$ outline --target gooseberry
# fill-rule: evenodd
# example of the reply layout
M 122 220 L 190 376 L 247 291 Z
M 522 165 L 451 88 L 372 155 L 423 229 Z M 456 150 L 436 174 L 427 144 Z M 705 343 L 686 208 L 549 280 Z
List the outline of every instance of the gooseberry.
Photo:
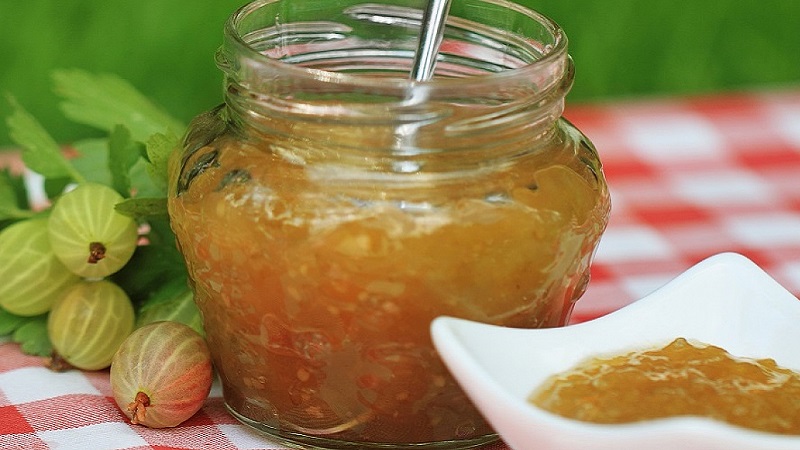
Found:
M 55 202 L 49 221 L 49 234 L 53 251 L 68 269 L 83 277 L 90 278 L 101 278 L 116 272 L 128 262 L 136 248 L 138 240 L 138 228 L 135 220 L 116 211 L 114 206 L 123 201 L 123 197 L 110 187 L 95 183 L 84 183 L 65 193 Z
M 80 278 L 67 269 L 59 260 L 52 251 L 48 235 L 48 224 L 46 218 L 36 218 L 21 221 L 4 228 L 0 234 L 0 305 L 7 311 L 20 316 L 35 316 L 48 311 L 66 288 L 78 282 Z
M 111 386 L 116 403 L 132 422 L 152 428 L 175 427 L 193 416 L 202 406 L 210 391 L 213 375 L 210 353 L 203 337 L 187 325 L 170 321 L 161 321 L 148 324 L 134 331 L 119 348 L 113 359 L 110 372 Z
M 99 370 L 109 366 L 115 353 L 124 340 L 134 330 L 135 314 L 133 305 L 124 290 L 109 280 L 90 281 L 82 280 L 65 291 L 62 298 L 56 301 L 48 316 L 47 328 L 49 337 L 57 356 L 76 368 L 86 370 Z

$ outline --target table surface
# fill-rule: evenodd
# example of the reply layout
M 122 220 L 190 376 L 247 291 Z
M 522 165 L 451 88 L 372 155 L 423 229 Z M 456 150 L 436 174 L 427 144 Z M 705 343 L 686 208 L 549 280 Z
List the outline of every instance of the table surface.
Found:
M 800 87 L 777 91 L 732 93 L 702 97 L 645 99 L 569 107 L 564 115 L 589 136 L 599 149 L 612 195 L 612 217 L 597 253 L 590 288 L 574 309 L 573 322 L 589 321 L 645 296 L 702 259 L 720 252 L 738 252 L 750 258 L 792 293 L 800 297 Z M 226 412 L 216 385 L 203 409 L 191 419 L 175 429 L 155 430 L 129 425 L 112 400 L 107 371 L 54 373 L 42 367 L 42 359 L 21 354 L 16 343 L 0 343 L 0 449 L 53 449 L 58 448 L 103 449 L 284 449 L 238 423 Z M 502 450 L 507 448 L 500 443 L 487 448 Z

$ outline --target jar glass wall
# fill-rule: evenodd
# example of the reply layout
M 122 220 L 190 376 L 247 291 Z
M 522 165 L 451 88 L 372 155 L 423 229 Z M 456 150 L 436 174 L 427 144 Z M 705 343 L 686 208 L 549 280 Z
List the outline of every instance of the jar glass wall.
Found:
M 171 160 L 169 207 L 173 226 L 186 261 L 228 407 L 240 420 L 285 441 L 309 448 L 469 448 L 497 438 L 441 363 L 432 345 L 428 328 L 434 316 L 448 315 L 513 327 L 562 326 L 588 283 L 590 261 L 608 219 L 609 197 L 598 156 L 586 137 L 560 117 L 573 74 L 564 34 L 552 21 L 515 4 L 499 0 L 465 0 L 453 3 L 434 79 L 420 84 L 408 80 L 424 2 L 418 1 L 269 0 L 248 4 L 230 18 L 217 62 L 225 74 L 225 103 L 193 121 L 182 148 Z

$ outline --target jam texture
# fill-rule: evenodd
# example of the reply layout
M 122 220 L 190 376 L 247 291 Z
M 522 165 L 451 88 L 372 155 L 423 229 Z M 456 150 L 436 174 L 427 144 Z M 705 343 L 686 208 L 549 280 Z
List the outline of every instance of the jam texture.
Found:
M 800 434 L 800 374 L 778 366 L 773 359 L 752 360 L 733 357 L 723 349 L 715 346 L 689 343 L 685 338 L 679 338 L 661 349 L 634 352 L 610 358 L 595 358 L 549 380 L 531 396 L 531 401 L 538 406 L 563 416 L 595 423 L 622 423 L 685 415 L 708 417 L 740 426 L 780 434 Z

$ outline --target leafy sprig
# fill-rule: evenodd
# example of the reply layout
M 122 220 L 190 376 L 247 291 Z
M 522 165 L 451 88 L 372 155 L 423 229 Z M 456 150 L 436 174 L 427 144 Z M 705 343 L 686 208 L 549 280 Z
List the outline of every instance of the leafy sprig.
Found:
M 129 130 L 133 140 L 145 143 L 152 136 L 159 133 L 166 134 L 174 134 L 183 132 L 184 125 L 155 104 L 125 80 L 110 74 L 94 74 L 76 69 L 54 71 L 54 91 L 64 99 L 60 106 L 66 117 L 77 123 L 88 125 L 109 132 L 119 125 L 123 125 Z
M 69 163 L 63 153 L 62 149 L 38 121 L 30 114 L 12 97 L 9 101 L 14 110 L 13 114 L 7 119 L 11 139 L 22 149 L 22 160 L 27 167 L 48 179 L 56 179 L 69 178 L 76 182 L 85 182 L 85 177 Z
M 175 318 L 186 321 L 197 328 L 197 311 L 187 283 L 185 266 L 175 246 L 166 207 L 167 177 L 167 162 L 172 151 L 177 147 L 184 125 L 155 104 L 126 81 L 112 74 L 94 74 L 81 70 L 73 69 L 53 72 L 54 90 L 62 99 L 61 109 L 69 120 L 105 131 L 106 136 L 70 143 L 71 156 L 15 98 L 9 97 L 13 111 L 6 121 L 12 139 L 20 148 L 22 160 L 27 168 L 43 176 L 46 201 L 53 201 L 69 183 L 98 182 L 114 188 L 126 199 L 116 207 L 121 213 L 134 217 L 148 228 L 147 245 L 140 246 L 129 263 L 112 278 L 128 293 L 137 308 L 138 322 Z M 0 336 L 8 336 L 22 345 L 23 351 L 34 354 L 47 354 L 51 350 L 46 329 L 46 316 L 21 317 L 0 309 Z M 29 201 L 31 195 L 21 177 L 3 169 L 0 173 L 0 227 L 41 213 L 33 209 Z

